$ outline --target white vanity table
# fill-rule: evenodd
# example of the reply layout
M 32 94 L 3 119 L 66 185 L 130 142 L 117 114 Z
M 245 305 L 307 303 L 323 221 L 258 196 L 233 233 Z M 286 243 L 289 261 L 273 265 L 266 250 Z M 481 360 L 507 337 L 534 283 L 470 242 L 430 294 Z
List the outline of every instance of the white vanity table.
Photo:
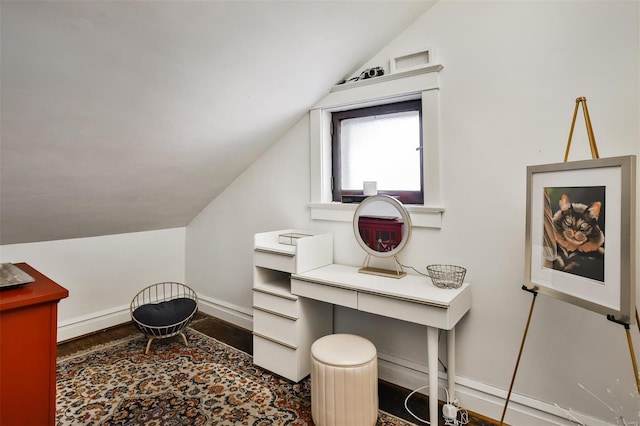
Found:
M 471 298 L 469 284 L 465 283 L 457 289 L 444 289 L 434 286 L 428 277 L 407 275 L 400 279 L 360 273 L 357 267 L 333 264 L 332 234 L 319 234 L 300 239 L 296 246 L 278 243 L 278 235 L 292 230 L 285 230 L 259 234 L 255 236 L 254 298 L 254 363 L 297 382 L 309 374 L 310 345 L 318 338 L 333 332 L 332 304 L 427 326 L 429 394 L 436 396 L 429 399 L 429 414 L 431 419 L 438 418 L 438 330 L 447 330 L 447 355 L 448 377 L 455 378 L 455 325 L 470 310 Z M 455 392 L 455 379 L 448 382 L 449 395 L 453 399 Z
M 464 283 L 459 289 L 442 289 L 434 286 L 427 277 L 408 275 L 398 279 L 359 273 L 357 267 L 333 264 L 291 276 L 291 293 L 303 298 L 312 299 L 427 326 L 429 389 L 429 395 L 436 396 L 429 399 L 429 408 L 430 420 L 438 417 L 438 333 L 440 329 L 447 331 L 447 365 L 448 377 L 455 378 L 455 326 L 471 307 L 471 297 L 469 283 Z M 449 380 L 448 385 L 449 396 L 453 399 L 455 394 L 455 380 Z

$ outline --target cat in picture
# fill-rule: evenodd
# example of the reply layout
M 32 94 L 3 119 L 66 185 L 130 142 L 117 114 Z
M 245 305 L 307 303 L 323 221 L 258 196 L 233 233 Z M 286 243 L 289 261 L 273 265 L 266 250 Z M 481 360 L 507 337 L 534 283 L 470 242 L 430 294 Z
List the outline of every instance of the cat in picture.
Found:
M 586 204 L 571 201 L 567 194 L 562 194 L 558 204 L 560 208 L 552 217 L 553 234 L 557 248 L 557 254 L 553 262 L 553 269 L 581 276 L 602 282 L 604 282 L 604 258 L 605 250 L 604 246 L 605 236 L 598 223 L 603 203 L 597 201 Z

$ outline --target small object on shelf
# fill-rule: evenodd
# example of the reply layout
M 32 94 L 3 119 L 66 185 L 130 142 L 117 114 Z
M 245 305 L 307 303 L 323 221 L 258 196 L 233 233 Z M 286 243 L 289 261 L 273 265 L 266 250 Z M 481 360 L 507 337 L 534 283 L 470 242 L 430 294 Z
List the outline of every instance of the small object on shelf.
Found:
M 10 288 L 33 282 L 35 281 L 34 278 L 29 275 L 16 266 L 11 263 L 0 263 L 0 289 Z
M 377 182 L 375 181 L 364 181 L 363 184 L 363 193 L 366 197 L 367 196 L 377 195 Z
M 430 265 L 426 267 L 429 276 L 436 287 L 449 289 L 458 288 L 462 285 L 466 273 L 466 269 L 462 267 L 454 265 L 444 265 L 438 264 L 436 265 Z
M 298 233 L 287 233 L 285 234 L 280 234 L 278 237 L 278 241 L 280 244 L 293 245 L 297 245 L 298 240 L 305 237 L 309 237 L 313 235 L 308 234 Z

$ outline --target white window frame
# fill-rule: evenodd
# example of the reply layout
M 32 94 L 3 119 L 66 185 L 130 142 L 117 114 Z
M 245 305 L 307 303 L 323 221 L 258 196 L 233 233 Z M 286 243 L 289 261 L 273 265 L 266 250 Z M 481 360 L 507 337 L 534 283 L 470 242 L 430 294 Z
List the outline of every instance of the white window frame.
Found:
M 440 152 L 440 120 L 439 83 L 438 72 L 443 68 L 440 64 L 429 67 L 358 81 L 337 86 L 310 110 L 310 134 L 311 218 L 315 220 L 345 221 L 351 222 L 357 205 L 332 201 L 331 180 L 332 165 L 331 148 L 331 112 L 340 111 L 416 99 L 422 100 L 424 205 L 405 205 L 411 216 L 413 227 L 441 228 L 444 210 L 442 187 Z

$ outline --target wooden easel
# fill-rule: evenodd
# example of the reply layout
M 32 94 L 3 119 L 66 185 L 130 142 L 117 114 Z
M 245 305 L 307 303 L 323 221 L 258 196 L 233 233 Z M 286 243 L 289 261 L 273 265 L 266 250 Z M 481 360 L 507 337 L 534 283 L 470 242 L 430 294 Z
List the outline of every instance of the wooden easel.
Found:
M 599 155 L 589 115 L 585 97 L 577 97 L 576 102 L 563 162 L 567 162 L 571 145 L 572 138 L 579 107 L 582 104 L 589 143 L 592 159 L 598 159 Z M 512 378 L 505 403 L 500 422 L 500 426 L 503 424 L 518 369 L 533 311 L 538 292 L 530 289 L 523 285 L 522 289 L 533 294 L 529 313 Z M 632 343 L 629 324 L 616 319 L 612 316 L 608 314 L 607 319 L 613 322 L 623 325 L 625 329 L 636 383 L 638 393 L 640 394 L 640 379 L 635 355 Z M 635 315 L 639 333 L 640 331 L 640 320 L 636 306 Z
M 589 142 L 590 150 L 591 148 L 592 159 L 598 159 L 599 155 L 590 119 L 587 106 L 585 97 L 580 97 L 576 99 L 576 103 L 574 111 L 567 144 L 564 158 L 563 162 L 567 162 L 571 145 L 571 142 L 577 116 L 579 105 L 582 104 L 585 121 Z

